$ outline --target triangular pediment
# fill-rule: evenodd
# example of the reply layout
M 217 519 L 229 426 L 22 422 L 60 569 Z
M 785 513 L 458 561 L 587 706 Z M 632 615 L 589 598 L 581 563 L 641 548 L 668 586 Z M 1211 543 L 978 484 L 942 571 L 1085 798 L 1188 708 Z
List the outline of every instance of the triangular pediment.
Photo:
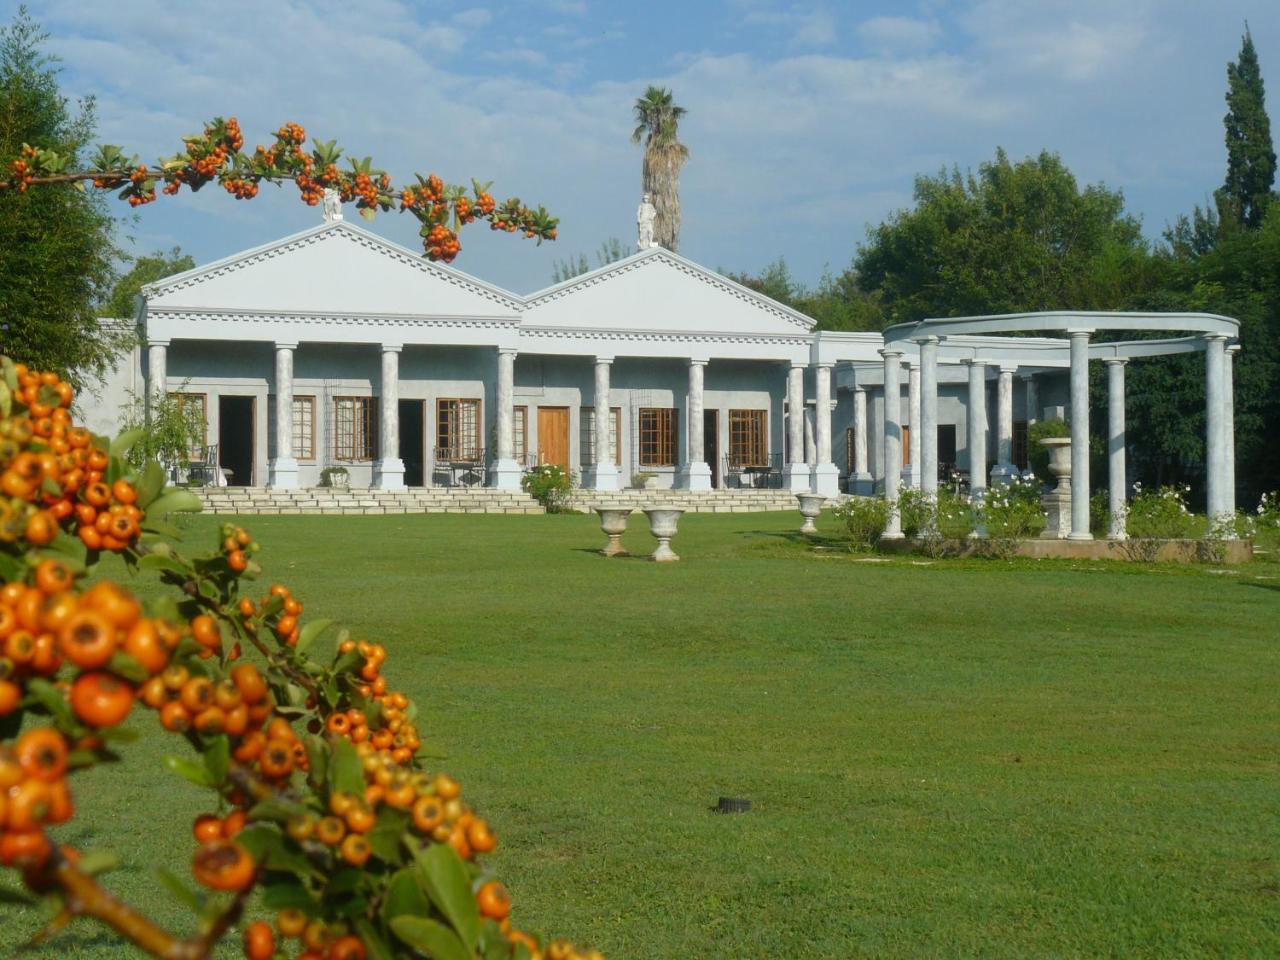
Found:
M 813 328 L 813 319 L 662 248 L 656 247 L 531 295 L 526 301 L 524 324 L 538 326 L 657 332 L 699 332 L 746 336 L 806 334 Z
M 163 280 L 143 289 L 149 311 L 184 310 L 309 314 L 338 316 L 360 314 L 430 317 L 516 317 L 521 309 L 520 297 L 430 260 L 345 221 L 336 221 Z

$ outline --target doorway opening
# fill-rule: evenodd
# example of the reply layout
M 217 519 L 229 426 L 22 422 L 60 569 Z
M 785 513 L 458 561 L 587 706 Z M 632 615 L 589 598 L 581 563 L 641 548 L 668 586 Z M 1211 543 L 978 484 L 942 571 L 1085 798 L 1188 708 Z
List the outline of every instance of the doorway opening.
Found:
M 219 399 L 218 424 L 219 463 L 227 477 L 228 486 L 252 486 L 254 482 L 255 416 L 255 397 L 249 396 L 220 395 Z
M 398 405 L 399 429 L 399 453 L 404 466 L 404 483 L 410 487 L 421 487 L 425 485 L 425 400 L 399 400 Z
M 717 409 L 704 410 L 703 433 L 704 459 L 710 468 L 712 489 L 718 489 L 721 484 L 721 463 L 718 426 L 719 420 Z

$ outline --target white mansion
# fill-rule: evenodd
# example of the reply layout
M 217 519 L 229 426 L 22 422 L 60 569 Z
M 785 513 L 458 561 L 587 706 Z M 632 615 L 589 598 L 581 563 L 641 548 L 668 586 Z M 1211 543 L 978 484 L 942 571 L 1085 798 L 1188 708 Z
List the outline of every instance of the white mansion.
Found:
M 560 464 L 585 488 L 615 491 L 645 476 L 660 486 L 693 490 L 764 485 L 829 494 L 883 490 L 887 458 L 894 481 L 930 489 L 951 468 L 981 478 L 1007 476 L 1026 465 L 1026 427 L 1039 417 L 1065 415 L 1073 353 L 1065 339 L 962 333 L 933 336 L 815 331 L 812 319 L 671 252 L 656 247 L 524 297 L 426 259 L 330 213 L 326 223 L 144 288 L 136 318 L 144 346 L 107 386 L 110 407 L 129 386 L 182 394 L 205 409 L 208 451 L 231 485 L 280 487 L 317 486 L 326 467 L 345 467 L 352 486 L 387 489 L 454 484 L 518 488 L 523 470 L 538 464 Z M 1078 329 L 1089 315 L 1058 315 L 1031 331 Z M 885 375 L 892 377 L 897 409 L 885 410 Z M 922 444 L 920 423 L 934 428 L 935 442 Z M 1103 358 L 1106 345 L 1092 344 L 1087 357 Z

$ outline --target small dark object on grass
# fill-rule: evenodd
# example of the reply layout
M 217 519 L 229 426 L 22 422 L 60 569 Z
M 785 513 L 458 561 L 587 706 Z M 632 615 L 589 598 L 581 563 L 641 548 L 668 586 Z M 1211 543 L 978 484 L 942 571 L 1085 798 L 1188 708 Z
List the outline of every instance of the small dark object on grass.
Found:
M 751 801 L 746 799 L 721 796 L 719 799 L 718 804 L 713 810 L 719 813 L 743 813 L 751 810 Z

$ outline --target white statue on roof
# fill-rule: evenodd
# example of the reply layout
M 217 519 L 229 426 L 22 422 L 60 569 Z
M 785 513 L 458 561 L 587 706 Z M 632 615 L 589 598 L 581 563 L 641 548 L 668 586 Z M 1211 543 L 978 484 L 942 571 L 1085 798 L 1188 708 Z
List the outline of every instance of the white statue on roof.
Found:
M 342 211 L 342 203 L 339 191 L 331 187 L 326 187 L 323 194 L 323 216 L 324 222 L 342 221 L 344 219 Z
M 654 238 L 654 233 L 656 217 L 656 209 L 650 198 L 650 194 L 645 193 L 637 210 L 638 244 L 639 250 L 642 251 L 659 246 Z

